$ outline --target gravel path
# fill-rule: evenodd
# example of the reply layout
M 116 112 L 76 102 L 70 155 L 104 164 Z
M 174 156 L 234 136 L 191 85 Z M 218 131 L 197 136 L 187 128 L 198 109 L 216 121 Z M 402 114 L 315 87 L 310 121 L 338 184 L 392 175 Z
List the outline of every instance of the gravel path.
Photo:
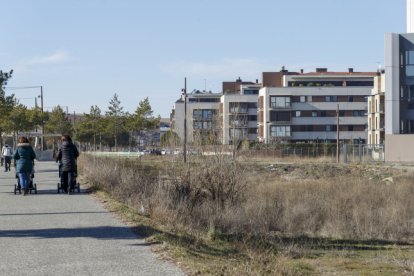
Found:
M 0 275 L 114 275 L 185 275 L 182 271 L 172 264 L 158 259 L 144 240 L 139 238 L 125 225 L 109 213 L 92 197 L 84 193 L 69 195 L 56 193 L 56 186 L 58 181 L 57 164 L 53 162 L 36 162 L 35 182 L 39 193 L 25 196 L 13 194 L 15 180 L 13 167 L 11 172 L 4 172 L 1 166 L 0 173 Z

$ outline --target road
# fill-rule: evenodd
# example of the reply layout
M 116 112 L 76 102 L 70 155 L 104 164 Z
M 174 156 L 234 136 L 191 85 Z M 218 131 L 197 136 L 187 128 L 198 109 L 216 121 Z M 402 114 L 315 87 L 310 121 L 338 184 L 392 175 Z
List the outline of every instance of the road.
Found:
M 53 162 L 36 162 L 35 182 L 39 193 L 25 196 L 13 194 L 15 180 L 14 167 L 11 172 L 4 172 L 2 166 L 0 173 L 0 275 L 93 275 L 185 275 L 182 271 L 173 264 L 160 260 L 151 250 L 150 245 L 143 239 L 138 238 L 129 228 L 104 209 L 95 198 L 85 193 L 68 195 L 56 193 L 56 186 L 58 181 L 57 164 Z

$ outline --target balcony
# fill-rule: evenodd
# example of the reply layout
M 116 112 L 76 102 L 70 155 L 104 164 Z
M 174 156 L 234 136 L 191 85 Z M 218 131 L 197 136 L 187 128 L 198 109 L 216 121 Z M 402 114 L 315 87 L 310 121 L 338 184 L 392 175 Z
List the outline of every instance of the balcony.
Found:
M 292 109 L 292 105 L 289 103 L 284 104 L 286 105 L 281 105 L 271 104 L 270 107 L 271 110 L 290 110 Z
M 291 125 L 292 123 L 292 121 L 271 121 L 267 123 L 270 123 L 268 124 L 275 125 Z

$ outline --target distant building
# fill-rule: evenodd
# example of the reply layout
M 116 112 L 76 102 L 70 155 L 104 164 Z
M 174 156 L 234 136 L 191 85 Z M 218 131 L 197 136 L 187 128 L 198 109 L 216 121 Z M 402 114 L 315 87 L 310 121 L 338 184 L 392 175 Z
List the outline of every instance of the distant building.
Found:
M 246 140 L 251 141 L 257 141 L 257 103 L 259 91 L 261 87 L 261 84 L 255 83 L 250 83 L 246 84 L 241 84 L 237 92 L 225 92 L 221 97 L 220 112 L 221 134 L 222 144 L 232 144 L 232 143 Z
M 170 118 L 161 118 L 160 121 L 159 129 L 160 135 L 161 136 L 167 132 L 171 130 L 171 123 Z
M 283 68 L 280 72 L 272 74 L 268 72 L 263 77 L 263 84 L 270 85 L 262 88 L 259 93 L 258 110 L 258 140 L 265 143 L 282 142 L 335 142 L 337 137 L 337 109 L 339 113 L 339 139 L 359 143 L 367 140 L 367 98 L 371 93 L 376 72 L 356 72 L 351 68 L 346 72 L 331 72 L 324 68 L 317 68 L 315 72 L 305 73 L 289 72 Z
M 220 129 L 220 124 L 218 120 L 218 115 L 220 104 L 221 93 L 200 92 L 196 90 L 191 93 L 187 94 L 187 96 L 181 95 L 180 99 L 177 100 L 174 105 L 174 109 L 172 113 L 172 127 L 183 142 L 184 136 L 184 118 L 187 122 L 187 142 L 190 143 L 199 142 L 198 139 L 216 139 L 219 137 Z M 185 99 L 187 102 L 187 110 L 185 114 Z
M 385 34 L 385 107 L 386 114 L 385 119 L 385 160 L 391 162 L 414 162 L 414 32 L 414 1 L 407 0 L 407 33 L 400 34 L 394 33 L 389 33 Z
M 380 145 L 384 144 L 385 134 L 385 70 L 380 70 L 377 75 L 374 79 L 374 88 L 372 89 L 371 96 L 368 97 L 368 137 L 367 144 L 372 145 Z

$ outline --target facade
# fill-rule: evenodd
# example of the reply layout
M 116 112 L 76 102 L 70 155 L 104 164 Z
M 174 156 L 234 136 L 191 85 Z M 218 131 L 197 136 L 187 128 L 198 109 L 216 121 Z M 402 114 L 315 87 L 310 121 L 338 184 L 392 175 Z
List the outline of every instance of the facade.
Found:
M 379 145 L 384 144 L 385 134 L 385 70 L 380 70 L 374 80 L 374 87 L 370 97 L 368 97 L 368 137 L 367 144 L 372 145 Z
M 218 115 L 220 104 L 221 93 L 209 93 L 197 91 L 194 91 L 186 96 L 182 95 L 180 99 L 176 101 L 172 115 L 172 127 L 182 141 L 184 138 L 184 118 L 187 122 L 187 143 L 193 143 L 202 142 L 206 139 L 213 140 L 220 136 L 220 124 L 218 120 Z M 184 101 L 187 100 L 187 111 L 185 117 L 185 106 Z
M 281 71 L 281 87 L 264 87 L 259 91 L 258 112 L 258 140 L 265 143 L 282 142 L 335 142 L 337 135 L 337 110 L 339 118 L 339 139 L 354 142 L 365 142 L 367 138 L 367 98 L 371 93 L 373 86 L 373 79 L 376 73 L 372 72 L 354 72 L 352 68 L 345 72 L 330 72 L 325 68 L 318 68 L 316 72 L 306 73 L 290 73 L 285 70 Z
M 385 80 L 387 92 L 385 96 L 387 115 L 385 119 L 386 134 L 390 135 L 401 134 L 414 134 L 414 33 L 400 34 L 388 33 L 385 37 L 385 65 L 386 73 Z
M 244 82 L 239 78 L 235 81 L 222 83 L 223 89 L 223 93 L 217 93 L 194 91 L 187 95 L 187 143 L 202 143 L 211 144 L 215 143 L 230 144 L 236 141 L 248 140 L 253 141 L 257 141 L 257 101 L 259 90 L 262 86 L 256 82 Z M 172 127 L 182 141 L 184 137 L 184 95 L 175 103 L 171 116 Z
M 187 142 L 217 143 L 230 144 L 246 140 L 254 142 L 272 143 L 277 142 L 336 142 L 337 132 L 337 114 L 339 118 L 339 139 L 356 143 L 366 143 L 368 138 L 367 99 L 372 93 L 376 72 L 354 72 L 352 68 L 345 72 L 330 72 L 325 68 L 319 68 L 314 72 L 306 73 L 290 72 L 283 67 L 280 72 L 263 72 L 263 84 L 257 82 L 243 82 L 240 78 L 234 82 L 223 82 L 223 93 L 210 93 L 195 91 L 187 96 Z M 180 138 L 184 139 L 184 95 L 175 104 L 172 117 L 173 128 Z
M 413 152 L 410 150 L 414 148 L 414 32 L 414 0 L 407 0 L 407 33 L 402 34 L 390 33 L 385 34 L 385 92 L 385 108 L 386 112 L 385 123 L 385 160 L 388 162 L 414 162 Z
M 234 144 L 232 143 L 246 140 L 251 141 L 257 141 L 257 104 L 258 96 L 261 85 L 259 84 L 244 84 L 240 86 L 240 90 L 235 93 L 224 93 L 221 98 L 220 113 L 220 118 L 222 133 L 222 143 L 225 144 Z

